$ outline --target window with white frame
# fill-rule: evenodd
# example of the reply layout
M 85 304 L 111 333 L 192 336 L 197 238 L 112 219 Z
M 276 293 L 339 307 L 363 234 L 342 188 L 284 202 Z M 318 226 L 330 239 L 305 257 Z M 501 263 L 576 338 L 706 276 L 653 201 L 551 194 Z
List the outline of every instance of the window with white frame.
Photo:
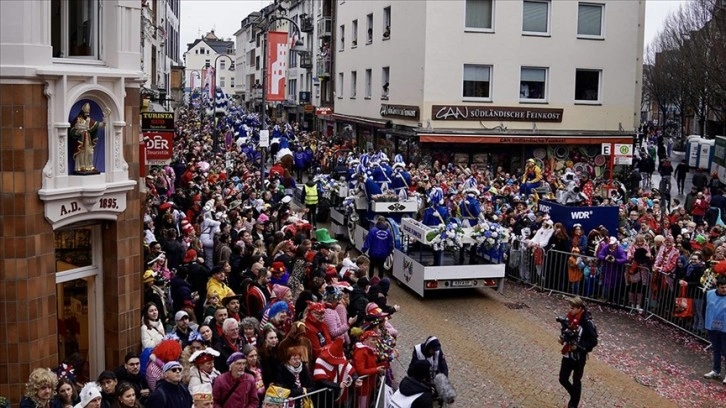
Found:
M 381 73 L 381 82 L 382 88 L 381 99 L 388 99 L 389 95 L 390 77 L 390 67 L 383 67 Z
M 220 71 L 224 71 L 226 68 L 226 61 L 223 59 L 221 59 L 219 67 Z
M 390 6 L 383 8 L 383 39 L 386 40 L 390 38 L 391 22 L 391 8 Z
M 522 32 L 529 34 L 549 34 L 549 13 L 550 5 L 549 1 L 545 1 L 525 0 L 523 3 L 523 17 Z
M 338 73 L 338 80 L 336 86 L 336 91 L 338 99 L 343 97 L 344 81 L 344 74 L 345 73 L 342 72 Z
M 599 102 L 601 97 L 601 77 L 602 71 L 593 69 L 576 69 L 575 88 L 575 102 Z
M 220 82 L 219 86 L 222 88 L 224 88 L 226 85 L 226 78 L 224 77 L 220 77 Z
M 520 100 L 525 101 L 545 101 L 547 97 L 547 89 L 546 85 L 548 72 L 547 68 L 531 67 L 522 67 L 520 75 Z
M 579 37 L 592 38 L 603 38 L 603 28 L 604 4 L 583 3 L 579 3 L 578 8 L 578 15 L 577 34 Z
M 372 43 L 373 39 L 373 15 L 372 13 L 367 15 L 366 20 L 366 30 L 367 35 L 366 40 L 366 44 L 368 44 Z
M 339 50 L 344 50 L 345 46 L 345 25 L 341 25 L 339 31 L 340 46 Z
M 351 99 L 356 98 L 357 94 L 357 71 L 351 71 L 351 82 L 350 97 Z
M 464 64 L 463 77 L 463 90 L 462 94 L 464 98 L 472 98 L 491 99 L 491 88 L 490 84 L 491 74 L 491 66 L 486 65 Z
M 287 99 L 292 102 L 295 102 L 297 98 L 297 79 L 289 79 L 288 82 L 288 94 Z
M 465 25 L 466 29 L 483 30 L 491 30 L 493 27 L 492 8 L 493 10 L 493 0 L 466 0 Z
M 357 45 L 358 22 L 358 20 L 357 19 L 356 19 L 352 21 L 351 30 L 351 38 L 352 42 L 351 43 L 352 47 L 356 47 Z
M 369 99 L 371 98 L 372 90 L 372 70 L 370 69 L 366 69 L 365 72 L 365 98 Z
M 51 0 L 51 41 L 54 58 L 83 57 L 99 59 L 100 55 L 100 41 L 101 37 L 99 27 L 100 18 L 99 7 L 99 0 L 79 0 L 73 1 Z

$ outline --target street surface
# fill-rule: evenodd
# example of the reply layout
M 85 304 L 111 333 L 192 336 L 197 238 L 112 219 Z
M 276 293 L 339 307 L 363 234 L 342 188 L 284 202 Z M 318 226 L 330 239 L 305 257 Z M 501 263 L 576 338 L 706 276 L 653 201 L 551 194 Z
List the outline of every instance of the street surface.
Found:
M 559 325 L 553 317 L 566 314 L 567 304 L 563 297 L 533 290 L 508 281 L 502 296 L 491 289 L 475 290 L 440 291 L 422 299 L 406 288 L 392 283 L 388 303 L 401 305 L 401 311 L 393 316 L 391 322 L 400 332 L 398 344 L 401 363 L 393 362 L 397 381 L 403 377 L 414 345 L 423 341 L 430 335 L 439 336 L 450 370 L 450 378 L 457 391 L 458 397 L 454 407 L 566 407 L 569 395 L 557 382 L 560 362 Z M 668 326 L 646 317 L 592 305 L 593 316 L 598 326 L 600 344 L 591 355 L 585 368 L 581 407 L 726 407 L 726 386 L 719 381 L 702 379 L 702 374 L 710 370 L 710 351 L 704 351 L 704 345 Z

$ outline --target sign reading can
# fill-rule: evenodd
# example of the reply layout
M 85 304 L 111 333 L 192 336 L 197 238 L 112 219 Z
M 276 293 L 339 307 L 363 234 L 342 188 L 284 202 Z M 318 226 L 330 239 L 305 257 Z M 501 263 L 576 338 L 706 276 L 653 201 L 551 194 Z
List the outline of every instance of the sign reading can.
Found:
M 420 110 L 418 106 L 401 105 L 381 104 L 380 113 L 380 117 L 394 117 L 413 120 L 418 120 L 420 116 Z
M 515 121 L 538 122 L 562 122 L 563 109 L 516 107 L 478 106 L 456 105 L 432 105 L 432 116 L 433 120 L 464 121 Z
M 142 131 L 174 131 L 174 114 L 171 112 L 142 112 Z

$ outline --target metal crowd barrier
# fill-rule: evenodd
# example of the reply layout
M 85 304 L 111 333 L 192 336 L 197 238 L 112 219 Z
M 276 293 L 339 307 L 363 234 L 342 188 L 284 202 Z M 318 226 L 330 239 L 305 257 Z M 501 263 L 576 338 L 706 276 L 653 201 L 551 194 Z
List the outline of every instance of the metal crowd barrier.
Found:
M 533 289 L 569 295 L 576 295 L 588 300 L 646 315 L 646 319 L 656 318 L 708 343 L 707 333 L 704 328 L 705 293 L 699 288 L 689 287 L 685 297 L 692 299 L 692 312 L 690 317 L 680 317 L 676 308 L 676 298 L 681 297 L 680 286 L 673 276 L 653 271 L 650 267 L 627 262 L 620 264 L 585 255 L 528 247 L 520 241 L 515 241 L 511 246 L 506 269 L 506 277 L 531 285 Z M 569 267 L 577 268 L 580 273 L 573 270 L 570 274 Z
M 372 377 L 364 375 L 355 378 L 362 380 L 363 384 L 361 387 L 357 387 L 354 380 L 350 380 L 347 390 L 346 395 L 341 398 L 341 393 L 331 387 L 319 388 L 296 397 L 287 398 L 283 404 L 278 406 L 285 408 L 305 407 L 303 401 L 309 398 L 314 408 L 386 408 L 386 388 L 385 376 Z

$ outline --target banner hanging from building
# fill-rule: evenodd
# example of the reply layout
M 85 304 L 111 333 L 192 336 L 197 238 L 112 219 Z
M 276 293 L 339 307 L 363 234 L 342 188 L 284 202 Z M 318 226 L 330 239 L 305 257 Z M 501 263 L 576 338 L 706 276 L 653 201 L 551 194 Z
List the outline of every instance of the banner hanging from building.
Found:
M 286 100 L 286 77 L 289 45 L 287 32 L 268 32 L 267 57 L 266 101 L 282 101 Z

